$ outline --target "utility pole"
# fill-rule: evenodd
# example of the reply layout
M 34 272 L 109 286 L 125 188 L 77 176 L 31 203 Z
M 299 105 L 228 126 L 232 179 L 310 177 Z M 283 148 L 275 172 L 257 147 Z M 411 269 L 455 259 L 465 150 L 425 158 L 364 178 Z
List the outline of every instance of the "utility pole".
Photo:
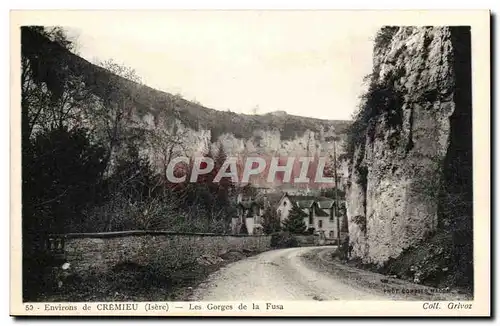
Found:
M 334 151 L 334 180 L 335 186 L 334 190 L 335 202 L 335 213 L 337 228 L 337 243 L 339 249 L 340 247 L 340 217 L 338 213 L 339 212 L 338 205 L 339 207 L 338 194 L 337 168 L 336 147 L 336 134 L 333 139 Z

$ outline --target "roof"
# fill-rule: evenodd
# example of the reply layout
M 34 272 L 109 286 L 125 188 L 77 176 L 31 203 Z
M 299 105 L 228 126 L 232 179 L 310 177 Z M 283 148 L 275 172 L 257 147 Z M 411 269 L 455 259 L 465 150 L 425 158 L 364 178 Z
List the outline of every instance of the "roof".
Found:
M 317 202 L 319 207 L 323 209 L 330 208 L 333 206 L 334 200 L 329 198 L 320 196 L 300 195 L 287 195 L 288 198 L 296 205 L 301 208 L 309 208 L 316 202 Z
M 256 205 L 260 207 L 264 207 L 266 203 L 267 203 L 273 207 L 277 205 L 280 200 L 283 196 L 283 194 L 278 192 L 279 193 L 261 193 L 256 195 L 255 198 L 249 197 L 251 196 L 243 197 L 241 201 L 237 204 L 247 209 L 254 205 Z
M 297 195 L 286 195 L 293 204 L 298 206 L 300 208 L 310 208 L 314 202 L 315 200 L 315 196 Z
M 260 194 L 258 194 L 255 199 L 255 201 L 258 205 L 263 206 L 266 202 L 271 206 L 277 206 L 280 200 L 283 196 L 283 194 L 278 192 L 274 193 Z
M 317 207 L 315 207 L 314 210 L 316 216 L 327 217 L 330 215 L 322 209 Z
M 310 208 L 313 204 L 316 201 L 312 200 L 300 200 L 298 201 L 294 201 L 294 204 L 298 206 L 300 208 Z
M 324 209 L 328 209 L 333 207 L 335 202 L 333 199 L 326 199 L 318 201 L 318 204 L 319 208 Z
M 237 204 L 240 206 L 244 208 L 248 209 L 255 205 L 256 206 L 260 206 L 254 202 L 255 201 L 249 200 L 247 201 L 243 201 Z
M 296 212 L 301 213 L 299 214 L 303 217 L 307 217 L 310 215 L 308 214 L 301 209 L 297 209 Z

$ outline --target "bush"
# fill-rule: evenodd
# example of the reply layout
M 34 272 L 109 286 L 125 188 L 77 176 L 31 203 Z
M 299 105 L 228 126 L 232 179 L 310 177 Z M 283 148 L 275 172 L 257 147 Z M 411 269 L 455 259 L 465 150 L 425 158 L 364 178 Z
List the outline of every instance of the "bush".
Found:
M 399 29 L 401 27 L 395 26 L 383 26 L 377 33 L 374 40 L 374 48 L 377 49 L 382 49 L 388 47 L 393 38 L 393 37 Z
M 292 209 L 289 214 L 288 218 L 283 221 L 283 230 L 294 234 L 304 234 L 304 231 L 305 233 L 307 227 L 304 221 L 304 216 L 308 216 L 298 207 L 299 206 L 293 205 Z
M 263 216 L 263 223 L 262 221 L 263 232 L 266 234 L 272 234 L 276 232 L 279 232 L 281 228 L 281 223 L 279 218 L 277 215 L 276 210 L 269 208 L 267 208 L 264 213 Z
M 288 232 L 280 232 L 272 234 L 271 239 L 271 247 L 274 248 L 288 248 L 297 247 L 299 246 L 299 242 L 295 236 Z
M 362 232 L 366 232 L 366 226 L 367 220 L 366 222 L 366 217 L 362 215 L 357 215 L 352 218 L 352 222 L 358 226 Z
M 352 118 L 353 122 L 346 130 L 347 137 L 345 157 L 352 162 L 355 149 L 359 146 L 361 149 L 361 156 L 367 136 L 372 142 L 375 136 L 375 127 L 379 116 L 384 115 L 385 120 L 387 127 L 398 130 L 402 126 L 403 113 L 401 108 L 404 99 L 403 94 L 394 87 L 394 82 L 399 78 L 405 75 L 404 69 L 395 71 L 388 75 L 384 81 L 378 81 L 379 75 L 378 67 L 374 67 L 373 72 L 365 77 L 364 82 L 368 83 L 368 89 L 360 98 L 360 102 L 357 109 Z M 387 26 L 381 29 L 377 34 L 374 41 L 374 50 L 384 49 L 389 46 L 394 34 L 398 31 L 399 27 Z M 391 140 L 393 145 L 397 144 L 399 133 L 394 133 L 395 139 Z
M 338 256 L 341 260 L 346 261 L 350 258 L 350 254 L 351 248 L 349 242 L 349 237 L 347 237 L 341 241 L 340 246 L 338 246 L 337 253 L 338 251 Z

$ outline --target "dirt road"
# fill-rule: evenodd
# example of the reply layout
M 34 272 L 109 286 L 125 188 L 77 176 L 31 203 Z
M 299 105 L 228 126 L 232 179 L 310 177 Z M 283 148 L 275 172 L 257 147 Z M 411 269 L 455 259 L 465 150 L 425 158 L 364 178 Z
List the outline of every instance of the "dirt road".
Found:
M 382 275 L 348 267 L 329 260 L 329 255 L 335 247 L 303 247 L 269 251 L 247 259 L 231 264 L 211 275 L 207 281 L 194 290 L 190 300 L 201 301 L 272 300 L 392 300 L 450 300 L 465 299 L 464 295 L 456 293 L 435 293 L 435 289 L 395 279 L 390 279 Z

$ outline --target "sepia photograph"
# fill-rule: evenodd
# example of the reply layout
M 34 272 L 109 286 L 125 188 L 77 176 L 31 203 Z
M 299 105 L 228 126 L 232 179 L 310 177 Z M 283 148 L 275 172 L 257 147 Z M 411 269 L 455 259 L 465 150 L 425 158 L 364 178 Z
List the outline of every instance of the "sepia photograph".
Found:
M 293 301 L 322 304 L 359 301 L 360 315 L 374 313 L 362 301 L 414 304 L 419 313 L 466 314 L 475 309 L 489 313 L 489 309 L 489 253 L 478 262 L 477 249 L 489 251 L 489 194 L 477 189 L 477 182 L 489 182 L 489 164 L 478 174 L 485 159 L 489 162 L 489 133 L 475 134 L 480 128 L 473 116 L 489 127 L 489 11 L 477 11 L 447 16 L 436 11 L 427 22 L 423 15 L 389 12 L 287 11 L 44 11 L 10 12 L 13 50 L 11 115 L 17 115 L 17 126 L 11 119 L 12 141 L 17 141 L 18 180 L 10 184 L 19 188 L 18 216 L 11 212 L 13 264 L 17 264 L 19 310 L 24 314 L 81 314 L 87 305 L 93 314 L 143 314 L 144 309 L 160 315 L 197 313 L 292 313 Z M 480 30 L 487 50 L 486 70 L 475 64 L 474 36 Z M 478 94 L 476 67 L 483 75 L 483 90 Z M 485 137 L 480 148 L 477 137 Z

